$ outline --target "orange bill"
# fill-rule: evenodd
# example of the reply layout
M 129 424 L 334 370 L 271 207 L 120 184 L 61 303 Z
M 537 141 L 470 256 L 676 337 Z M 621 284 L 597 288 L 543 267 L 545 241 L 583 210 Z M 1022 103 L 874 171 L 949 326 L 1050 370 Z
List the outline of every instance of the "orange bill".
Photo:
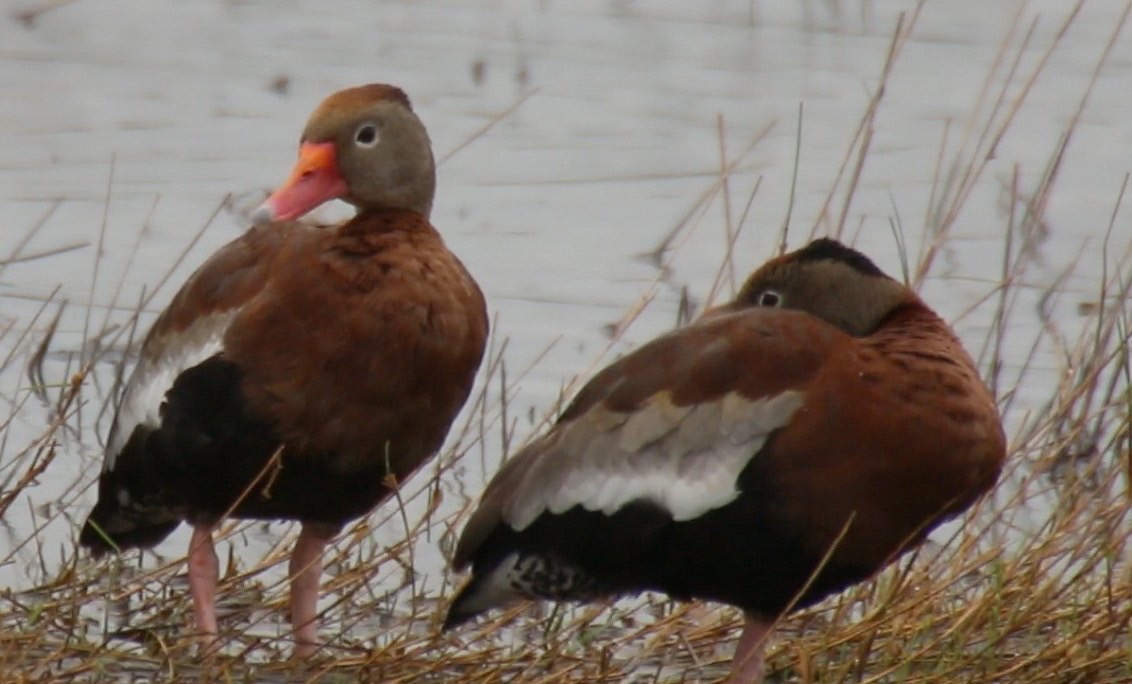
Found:
M 255 212 L 252 217 L 255 223 L 262 223 L 297 219 L 325 202 L 346 196 L 347 186 L 338 169 L 336 148 L 333 142 L 312 143 L 306 142 L 300 145 L 299 159 L 290 176 Z

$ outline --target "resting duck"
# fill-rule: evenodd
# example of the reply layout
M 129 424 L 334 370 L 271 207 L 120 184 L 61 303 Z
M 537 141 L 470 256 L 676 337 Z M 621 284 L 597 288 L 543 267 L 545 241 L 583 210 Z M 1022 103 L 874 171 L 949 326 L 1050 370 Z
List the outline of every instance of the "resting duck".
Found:
M 446 629 L 519 598 L 581 600 L 648 590 L 735 605 L 747 616 L 731 670 L 731 682 L 759 682 L 763 673 L 763 645 L 774 620 L 792 607 L 805 607 L 868 577 L 923 540 L 932 528 L 961 512 L 995 484 L 1005 458 L 1005 439 L 993 399 L 954 333 L 913 291 L 883 273 L 865 256 L 833 240 L 822 239 L 767 263 L 748 278 L 735 300 L 642 347 L 601 371 L 581 390 L 554 426 L 508 461 L 490 483 L 458 542 L 453 565 L 474 571 L 448 610 Z
M 218 630 L 214 602 L 219 568 L 211 534 L 222 517 L 297 520 L 302 525 L 290 564 L 290 599 L 296 656 L 309 655 L 317 646 L 316 610 L 323 548 L 347 522 L 370 511 L 441 447 L 452 422 L 467 398 L 484 351 L 489 322 L 480 288 L 428 220 L 435 190 L 435 167 L 427 132 L 402 91 L 390 85 L 367 85 L 332 94 L 312 115 L 301 138 L 298 162 L 289 179 L 255 212 L 258 225 L 211 256 L 184 285 L 150 330 L 113 422 L 95 506 L 81 532 L 79 542 L 95 554 L 154 546 L 184 521 L 193 527 L 187 564 L 196 628 L 210 648 Z M 341 225 L 317 226 L 293 221 L 336 197 L 355 205 L 358 215 Z

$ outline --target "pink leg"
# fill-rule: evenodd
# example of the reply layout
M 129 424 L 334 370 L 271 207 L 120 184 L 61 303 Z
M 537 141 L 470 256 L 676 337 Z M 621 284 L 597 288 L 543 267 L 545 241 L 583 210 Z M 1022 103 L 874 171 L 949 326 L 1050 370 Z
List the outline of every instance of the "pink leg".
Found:
M 737 645 L 730 674 L 727 680 L 727 684 L 758 684 L 763 681 L 764 673 L 764 647 L 773 623 L 762 619 L 752 614 L 746 614 L 744 628 Z
M 200 653 L 204 654 L 210 652 L 216 646 L 217 624 L 215 605 L 215 597 L 219 571 L 217 558 L 213 543 L 211 527 L 194 526 L 187 558 L 189 583 L 193 606 L 195 626 L 200 638 Z
M 333 535 L 315 525 L 304 525 L 296 542 L 289 568 L 291 578 L 290 597 L 291 620 L 296 641 L 294 656 L 301 658 L 310 656 L 318 647 L 317 603 L 319 594 L 322 565 L 322 556 L 325 546 Z

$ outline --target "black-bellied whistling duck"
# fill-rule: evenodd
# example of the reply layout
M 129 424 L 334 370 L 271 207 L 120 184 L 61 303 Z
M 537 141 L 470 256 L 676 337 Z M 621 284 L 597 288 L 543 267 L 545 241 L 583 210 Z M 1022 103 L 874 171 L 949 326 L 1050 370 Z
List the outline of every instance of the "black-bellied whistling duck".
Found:
M 580 392 L 551 429 L 509 460 L 487 487 L 457 546 L 454 566 L 472 565 L 473 575 L 450 606 L 445 627 L 454 627 L 482 612 L 520 598 L 579 600 L 649 590 L 731 604 L 745 610 L 746 620 L 732 667 L 731 682 L 750 682 L 762 679 L 763 646 L 773 621 L 791 606 L 804 607 L 870 576 L 921 541 L 939 523 L 960 513 L 996 482 L 1005 457 L 1005 440 L 994 401 L 954 333 L 913 291 L 882 273 L 865 255 L 824 238 L 767 263 L 748 279 L 735 300 L 645 345 L 598 373 Z
M 324 546 L 348 521 L 370 511 L 390 494 L 392 481 L 401 482 L 438 450 L 472 386 L 484 350 L 488 325 L 484 299 L 476 283 L 428 220 L 435 187 L 435 167 L 427 132 L 402 91 L 389 85 L 367 85 L 332 94 L 312 115 L 301 138 L 299 160 L 290 178 L 256 211 L 257 226 L 218 251 L 188 280 L 150 330 L 113 422 L 95 506 L 81 532 L 80 542 L 96 554 L 155 545 L 184 520 L 194 527 L 187 563 L 196 626 L 208 649 L 218 632 L 214 602 L 218 568 L 211 531 L 223 517 L 296 520 L 303 524 L 291 560 L 291 617 L 298 656 L 309 655 L 317 646 L 316 607 Z M 336 197 L 355 205 L 358 215 L 341 225 L 317 226 L 292 221 Z

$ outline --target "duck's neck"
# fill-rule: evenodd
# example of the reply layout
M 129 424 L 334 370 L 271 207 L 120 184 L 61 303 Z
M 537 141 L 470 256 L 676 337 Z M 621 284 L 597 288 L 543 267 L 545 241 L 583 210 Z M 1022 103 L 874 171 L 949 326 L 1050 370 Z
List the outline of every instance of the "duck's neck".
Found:
M 355 219 L 367 214 L 379 214 L 391 212 L 410 212 L 420 215 L 426 222 L 429 220 L 433 202 L 433 195 L 429 193 L 414 193 L 406 191 L 392 195 L 387 198 L 393 201 L 387 204 L 361 204 L 348 200 L 356 209 Z
M 355 216 L 338 228 L 338 234 L 345 239 L 359 238 L 369 241 L 368 236 L 374 236 L 398 234 L 408 236 L 428 236 L 428 239 L 438 238 L 439 234 L 429 221 L 426 215 L 412 209 L 385 207 L 375 207 L 359 210 Z
M 901 305 L 891 312 L 869 338 L 872 343 L 881 347 L 889 353 L 899 354 L 908 353 L 919 357 L 945 359 L 950 366 L 961 361 L 975 374 L 975 364 L 948 323 L 932 310 L 917 299 Z
M 391 218 L 395 218 L 401 221 L 411 218 L 424 223 L 429 224 L 429 212 L 417 208 L 388 206 L 378 206 L 374 207 L 359 207 L 354 216 L 348 223 L 364 223 L 379 219 L 387 220 Z

